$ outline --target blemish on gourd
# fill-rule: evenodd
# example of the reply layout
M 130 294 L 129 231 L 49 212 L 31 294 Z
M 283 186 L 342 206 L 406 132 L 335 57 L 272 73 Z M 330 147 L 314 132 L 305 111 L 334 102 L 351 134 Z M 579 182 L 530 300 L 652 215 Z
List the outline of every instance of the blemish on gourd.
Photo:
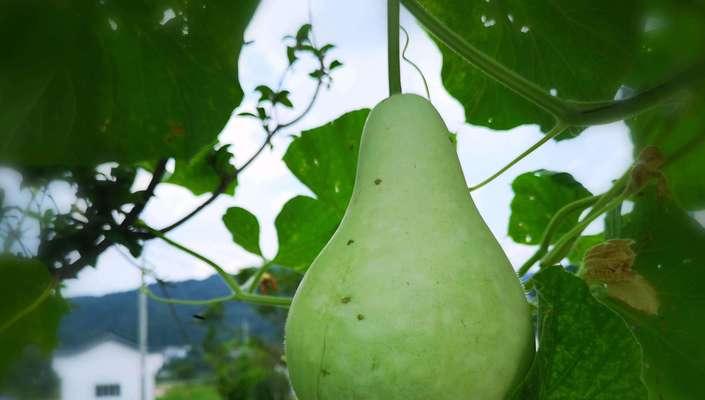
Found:
M 351 239 L 347 241 L 346 245 L 348 245 L 348 246 L 354 243 L 355 241 Z
M 357 316 L 357 320 L 360 321 L 364 320 L 365 318 L 366 317 L 362 314 L 358 314 Z
M 322 369 L 321 370 L 321 375 L 325 377 L 326 376 L 330 375 L 330 372 L 324 368 Z
M 382 179 L 378 178 L 374 180 L 374 184 L 376 185 L 380 185 L 382 183 Z
M 344 296 L 346 297 L 342 297 L 340 301 L 341 301 L 342 304 L 347 304 L 351 301 L 351 297 L 349 296 Z
M 379 361 L 375 358 L 372 359 L 371 369 L 372 371 L 376 370 L 379 366 Z

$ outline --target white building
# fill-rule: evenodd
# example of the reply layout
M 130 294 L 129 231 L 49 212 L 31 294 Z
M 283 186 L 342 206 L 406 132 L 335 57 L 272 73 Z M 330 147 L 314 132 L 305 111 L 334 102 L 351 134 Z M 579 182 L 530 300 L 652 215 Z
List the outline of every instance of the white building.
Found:
M 62 400 L 140 400 L 141 382 L 141 364 L 139 351 L 133 343 L 114 335 L 106 335 L 77 349 L 69 351 L 60 351 L 54 354 L 53 367 L 60 379 L 60 392 Z M 155 375 L 163 363 L 163 356 L 159 354 L 150 354 L 146 356 L 145 365 L 146 375 L 145 384 L 147 396 L 145 400 L 153 400 Z

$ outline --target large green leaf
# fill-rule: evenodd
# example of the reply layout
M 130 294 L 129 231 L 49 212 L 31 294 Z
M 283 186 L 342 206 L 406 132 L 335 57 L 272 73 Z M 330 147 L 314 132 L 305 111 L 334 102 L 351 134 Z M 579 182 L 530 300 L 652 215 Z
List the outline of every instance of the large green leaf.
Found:
M 705 251 L 705 229 L 689 216 L 671 200 L 651 189 L 636 200 L 634 208 L 622 230 L 624 236 L 633 240 L 636 254 L 633 269 L 645 279 L 640 282 L 653 287 L 654 299 L 640 299 L 638 291 L 621 293 L 622 297 L 633 298 L 632 303 L 647 300 L 658 305 L 658 311 L 654 314 L 638 310 L 620 301 L 614 300 L 608 302 L 626 318 L 643 348 L 645 360 L 645 378 L 653 399 L 705 399 L 705 345 L 702 340 L 705 336 Z
M 254 254 L 261 256 L 262 254 L 259 243 L 260 237 L 260 227 L 257 218 L 247 210 L 239 207 L 230 207 L 223 216 L 223 222 L 232 235 L 234 241 L 246 250 Z
M 7 368 L 19 357 L 28 346 L 35 346 L 44 352 L 50 351 L 57 343 L 57 331 L 60 318 L 67 310 L 67 305 L 53 287 L 52 279 L 46 267 L 38 261 L 15 258 L 3 254 L 0 258 L 0 292 L 2 296 L 0 303 L 0 378 L 7 372 Z
M 656 146 L 667 160 L 667 164 L 663 168 L 670 188 L 678 202 L 687 209 L 705 209 L 705 86 L 698 91 L 694 91 L 680 101 L 663 105 L 640 115 L 630 120 L 631 135 L 635 144 L 635 152 L 640 152 L 645 146 L 650 145 Z
M 558 267 L 550 267 L 533 277 L 539 300 L 539 349 L 526 381 L 514 398 L 518 400 L 579 400 L 586 399 L 605 400 L 622 399 L 627 400 L 647 399 L 647 391 L 641 379 L 642 354 L 639 345 L 622 319 L 615 313 L 594 299 L 585 283 L 578 278 Z
M 516 242 L 526 244 L 538 244 L 541 240 L 544 231 L 551 219 L 558 210 L 569 203 L 591 195 L 589 191 L 569 174 L 543 170 L 538 170 L 520 175 L 512 182 L 512 188 L 515 194 L 511 203 L 511 214 L 509 224 L 509 236 Z M 580 213 L 576 212 L 566 217 L 555 233 L 554 240 L 558 239 L 572 227 L 577 221 Z
M 0 158 L 5 162 L 36 165 L 59 164 L 91 164 L 104 161 L 141 161 L 171 156 L 187 159 L 199 149 L 214 140 L 242 98 L 237 78 L 237 59 L 243 40 L 243 31 L 257 4 L 257 0 L 204 0 L 72 1 L 8 0 L 0 6 Z
M 316 129 L 306 131 L 290 145 L 284 158 L 287 165 L 294 175 L 314 192 L 316 198 L 298 196 L 286 203 L 275 221 L 279 243 L 279 251 L 274 262 L 281 265 L 301 271 L 306 270 L 315 257 L 331 237 L 343 216 L 352 192 L 355 177 L 360 138 L 368 110 L 359 110 L 345 114 L 334 121 Z
M 513 0 L 495 1 L 437 0 L 419 0 L 429 11 L 469 43 L 529 80 L 565 99 L 582 100 L 611 100 L 623 82 L 637 50 L 642 29 L 641 0 L 614 1 L 610 0 L 535 1 Z M 484 75 L 446 47 L 441 45 L 444 60 L 442 74 L 444 85 L 465 107 L 466 121 L 496 129 L 508 129 L 522 124 L 539 123 L 546 129 L 552 122 L 550 116 L 533 105 Z
M 645 0 L 643 31 L 642 42 L 634 62 L 633 72 L 626 83 L 628 87 L 637 88 L 643 88 L 652 87 L 663 82 L 689 66 L 702 62 L 705 55 L 705 4 L 702 0 L 686 1 L 652 0 Z

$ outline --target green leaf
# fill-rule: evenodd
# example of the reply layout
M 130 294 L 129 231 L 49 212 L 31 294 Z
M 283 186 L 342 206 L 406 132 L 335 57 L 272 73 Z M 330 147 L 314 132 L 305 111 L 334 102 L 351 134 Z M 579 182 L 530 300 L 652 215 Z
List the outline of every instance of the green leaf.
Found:
M 664 105 L 644 113 L 630 120 L 631 135 L 635 145 L 635 155 L 639 153 L 645 146 L 651 145 L 658 148 L 668 162 L 663 169 L 669 186 L 677 201 L 684 207 L 692 210 L 705 208 L 705 179 L 703 175 L 705 167 L 705 87 L 701 87 L 699 91 L 693 91 L 681 101 Z
M 279 243 L 279 251 L 274 262 L 281 265 L 301 271 L 305 271 L 318 253 L 331 237 L 343 216 L 352 192 L 355 176 L 360 137 L 369 110 L 359 110 L 345 114 L 334 121 L 315 129 L 306 131 L 289 146 L 284 160 L 291 172 L 315 194 L 316 198 L 298 196 L 286 203 L 275 221 Z
M 287 58 L 290 65 L 294 63 L 297 59 L 296 52 L 296 48 L 292 46 L 287 46 Z
M 312 25 L 310 24 L 303 24 L 299 29 L 296 34 L 296 40 L 299 44 L 305 41 L 309 38 L 310 33 L 312 29 Z
M 551 219 L 558 210 L 569 203 L 591 195 L 592 194 L 569 174 L 544 170 L 538 170 L 520 175 L 512 182 L 512 188 L 515 194 L 511 203 L 511 214 L 508 233 L 515 242 L 526 244 L 538 244 L 541 240 L 544 231 Z M 576 212 L 566 217 L 553 236 L 556 240 L 570 229 L 577 221 L 580 213 Z
M 259 103 L 260 101 L 260 103 L 264 101 L 269 101 L 273 98 L 275 93 L 274 90 L 269 87 L 265 85 L 260 85 L 254 88 L 254 90 L 260 93 Z
M 297 196 L 287 202 L 275 220 L 279 242 L 279 251 L 274 262 L 298 271 L 305 271 L 333 234 L 342 218 L 342 214 L 328 203 L 304 196 Z
M 550 267 L 535 275 L 533 279 L 538 293 L 539 303 L 539 349 L 526 380 L 514 398 L 524 400 L 572 400 L 593 399 L 597 400 L 630 399 L 647 399 L 647 391 L 641 379 L 642 357 L 639 345 L 622 319 L 607 307 L 595 300 L 583 281 L 559 267 Z
M 230 162 L 233 156 L 229 149 L 229 145 L 222 146 L 216 150 L 210 145 L 204 148 L 188 161 L 176 159 L 174 172 L 165 182 L 181 186 L 186 188 L 196 195 L 213 192 L 219 185 L 224 176 L 232 176 L 236 173 L 235 168 Z M 223 192 L 233 196 L 237 183 L 234 179 Z
M 343 64 L 341 61 L 337 60 L 334 60 L 329 64 L 328 69 L 331 71 L 344 65 Z
M 234 241 L 246 250 L 254 254 L 262 256 L 262 254 L 259 243 L 260 239 L 260 227 L 256 216 L 251 213 L 247 210 L 239 207 L 230 207 L 223 216 L 223 222 L 232 235 Z
M 608 0 L 539 1 L 510 0 L 502 1 L 418 0 L 422 5 L 465 40 L 500 63 L 543 88 L 549 93 L 552 89 L 561 98 L 575 100 L 612 100 L 632 65 L 642 30 L 641 3 L 637 0 L 614 1 Z M 546 130 L 552 126 L 553 120 L 547 113 L 487 77 L 446 47 L 441 45 L 443 57 L 442 79 L 449 93 L 464 105 L 466 118 L 469 123 L 497 129 L 509 129 L 523 124 L 538 123 Z
M 637 88 L 646 88 L 655 86 L 662 83 L 673 75 L 680 72 L 686 67 L 702 62 L 705 48 L 705 10 L 701 1 L 669 1 L 657 0 L 644 2 L 644 29 L 641 46 L 635 58 L 633 72 L 626 83 L 628 87 Z
M 655 292 L 658 310 L 655 315 L 640 311 L 618 300 L 612 300 L 608 303 L 625 317 L 644 350 L 645 366 L 645 380 L 654 399 L 705 399 L 705 346 L 702 341 L 705 336 L 705 261 L 705 229 L 670 199 L 658 194 L 656 190 L 650 189 L 636 199 L 634 208 L 623 227 L 624 236 L 634 241 L 633 249 L 636 253 L 633 268 Z
M 57 331 L 60 318 L 68 309 L 67 305 L 54 288 L 53 282 L 46 266 L 35 260 L 22 259 L 3 255 L 0 258 L 0 293 L 2 293 L 2 302 L 0 302 L 0 378 L 2 378 L 11 364 L 17 360 L 28 346 L 34 346 L 46 354 L 57 345 Z
M 106 161 L 137 162 L 170 156 L 186 159 L 216 138 L 243 97 L 237 80 L 237 60 L 242 43 L 243 31 L 257 4 L 257 0 L 133 1 L 102 2 L 92 1 L 49 2 L 34 0 L 3 1 L 0 7 L 0 47 L 3 51 L 0 69 L 0 158 L 6 162 L 28 165 L 93 164 Z M 174 17 L 167 20 L 169 11 Z

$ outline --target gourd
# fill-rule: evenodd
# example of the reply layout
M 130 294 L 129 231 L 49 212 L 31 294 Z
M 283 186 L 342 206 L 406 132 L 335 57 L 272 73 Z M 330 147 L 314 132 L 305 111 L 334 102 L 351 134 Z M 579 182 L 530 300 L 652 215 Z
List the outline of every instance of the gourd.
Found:
M 476 209 L 469 195 L 457 157 L 443 121 L 430 102 L 416 95 L 393 95 L 376 106 L 369 115 L 364 128 L 354 189 L 346 212 L 336 232 L 309 268 L 293 299 L 285 329 L 286 358 L 293 387 L 300 400 L 418 400 L 503 399 L 524 375 L 533 355 L 533 336 L 529 310 L 522 287 L 503 252 Z

